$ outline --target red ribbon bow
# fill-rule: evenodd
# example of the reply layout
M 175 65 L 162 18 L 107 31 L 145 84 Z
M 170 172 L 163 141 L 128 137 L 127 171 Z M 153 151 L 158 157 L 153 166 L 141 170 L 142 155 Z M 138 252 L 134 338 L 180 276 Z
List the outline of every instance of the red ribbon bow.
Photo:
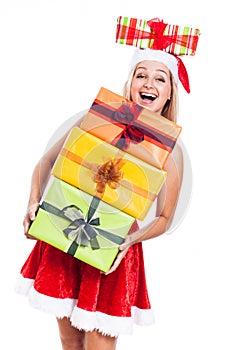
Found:
M 138 117 L 142 109 L 143 108 L 134 103 L 128 104 L 130 103 L 125 103 L 123 102 L 120 108 L 119 108 L 113 113 L 112 118 L 114 120 L 124 125 L 124 128 L 122 132 L 113 140 L 112 144 L 119 148 L 123 150 L 127 149 L 131 141 L 135 143 L 139 143 L 143 141 L 144 139 L 144 135 L 143 131 L 139 128 L 133 125 L 132 124 L 134 120 Z

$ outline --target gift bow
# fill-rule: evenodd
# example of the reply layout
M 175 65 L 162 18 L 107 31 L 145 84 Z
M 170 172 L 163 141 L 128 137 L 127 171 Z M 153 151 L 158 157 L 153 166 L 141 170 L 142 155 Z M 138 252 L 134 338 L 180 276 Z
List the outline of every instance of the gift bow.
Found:
M 99 244 L 96 238 L 98 232 L 95 228 L 95 226 L 99 226 L 100 222 L 99 218 L 92 219 L 93 211 L 91 205 L 88 211 L 87 218 L 86 220 L 85 217 L 81 209 L 74 205 L 71 205 L 63 208 L 63 213 L 71 222 L 69 226 L 63 230 L 63 233 L 72 241 L 77 243 L 77 245 L 86 246 L 90 243 L 92 249 L 99 249 Z
M 160 19 L 156 18 L 148 21 L 147 22 L 148 25 L 151 29 L 151 33 L 148 33 L 152 43 L 150 48 L 154 49 L 155 50 L 166 50 L 168 46 L 177 44 L 183 47 L 187 48 L 196 47 L 197 45 L 198 39 L 198 35 L 192 35 L 192 40 L 190 39 L 190 35 L 186 35 L 184 34 L 180 35 L 176 33 L 169 35 L 164 34 L 164 32 L 168 24 L 164 23 L 163 20 L 158 20 Z M 174 51 L 173 53 L 171 47 L 171 53 L 175 55 Z M 144 32 L 141 34 L 144 35 Z
M 100 199 L 94 196 L 89 207 L 86 220 L 81 209 L 75 205 L 70 205 L 60 209 L 45 201 L 40 205 L 40 208 L 55 215 L 70 221 L 69 226 L 62 230 L 66 237 L 72 241 L 72 245 L 70 247 L 68 251 L 69 254 L 74 255 L 79 245 L 86 247 L 90 244 L 92 249 L 99 249 L 100 247 L 97 238 L 98 234 L 99 235 L 108 240 L 118 245 L 122 244 L 125 240 L 122 237 L 96 227 L 100 225 L 100 221 L 99 218 L 92 218 L 99 204 Z
M 123 174 L 120 170 L 124 164 L 124 162 L 122 158 L 115 158 L 112 160 L 110 160 L 101 165 L 97 167 L 97 172 L 94 177 L 94 181 L 97 183 L 96 188 L 97 193 L 98 193 L 102 196 L 104 193 L 107 184 L 110 188 L 115 189 L 119 186 L 118 182 L 123 178 Z
M 124 128 L 122 132 L 113 140 L 112 144 L 119 148 L 124 150 L 128 148 L 130 144 L 131 141 L 135 143 L 139 143 L 143 141 L 144 139 L 144 131 L 139 128 L 133 125 L 132 126 L 133 121 L 137 119 L 140 113 L 143 108 L 138 105 L 134 103 L 131 103 L 131 104 L 123 102 L 120 108 L 117 109 L 112 115 L 112 119 L 124 125 Z

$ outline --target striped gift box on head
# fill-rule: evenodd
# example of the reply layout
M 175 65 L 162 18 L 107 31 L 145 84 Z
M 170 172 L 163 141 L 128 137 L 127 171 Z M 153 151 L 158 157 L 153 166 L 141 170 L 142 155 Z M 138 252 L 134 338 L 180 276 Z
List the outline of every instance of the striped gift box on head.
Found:
M 147 20 L 118 16 L 117 23 L 116 42 L 122 44 L 131 45 L 142 49 L 149 48 L 166 51 L 175 55 L 195 55 L 197 45 L 200 34 L 200 30 L 188 27 L 184 27 L 176 25 L 167 24 L 157 19 Z

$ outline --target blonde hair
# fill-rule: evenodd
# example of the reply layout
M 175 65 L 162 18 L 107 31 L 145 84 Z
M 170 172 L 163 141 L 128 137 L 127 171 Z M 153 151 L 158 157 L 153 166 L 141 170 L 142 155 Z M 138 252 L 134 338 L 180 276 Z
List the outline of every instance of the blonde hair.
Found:
M 161 115 L 166 118 L 174 122 L 178 121 L 177 120 L 178 110 L 178 91 L 177 86 L 174 81 L 174 79 L 170 71 L 171 92 L 171 97 L 166 103 L 163 108 Z M 131 72 L 128 79 L 125 84 L 123 90 L 123 96 L 128 99 L 132 101 L 131 92 L 131 88 L 132 80 L 135 74 L 136 69 L 137 65 Z

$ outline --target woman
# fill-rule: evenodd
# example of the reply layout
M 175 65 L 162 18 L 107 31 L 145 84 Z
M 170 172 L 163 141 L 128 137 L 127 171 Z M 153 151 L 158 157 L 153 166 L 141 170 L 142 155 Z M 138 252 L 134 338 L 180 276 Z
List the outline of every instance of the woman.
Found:
M 120 251 L 111 269 L 105 274 L 96 269 L 45 243 L 37 241 L 30 255 L 22 268 L 18 291 L 28 295 L 33 306 L 40 309 L 51 313 L 56 316 L 63 350 L 115 350 L 118 335 L 122 333 L 131 333 L 131 329 L 134 322 L 141 325 L 153 323 L 153 316 L 147 291 L 142 248 L 142 241 L 154 238 L 166 232 L 171 222 L 176 206 L 182 181 L 183 167 L 182 150 L 176 145 L 165 166 L 167 173 L 166 182 L 158 197 L 155 219 L 145 227 L 139 228 L 136 220 L 125 243 L 120 247 Z M 132 70 L 124 90 L 124 96 L 152 111 L 156 112 L 175 122 L 177 114 L 177 96 L 178 70 L 177 59 L 172 55 L 161 51 L 137 49 L 132 64 Z M 67 135 L 67 133 L 40 159 L 33 172 L 28 208 L 23 223 L 26 237 L 31 238 L 28 233 L 31 222 L 34 220 L 42 194 L 48 180 L 51 169 Z

